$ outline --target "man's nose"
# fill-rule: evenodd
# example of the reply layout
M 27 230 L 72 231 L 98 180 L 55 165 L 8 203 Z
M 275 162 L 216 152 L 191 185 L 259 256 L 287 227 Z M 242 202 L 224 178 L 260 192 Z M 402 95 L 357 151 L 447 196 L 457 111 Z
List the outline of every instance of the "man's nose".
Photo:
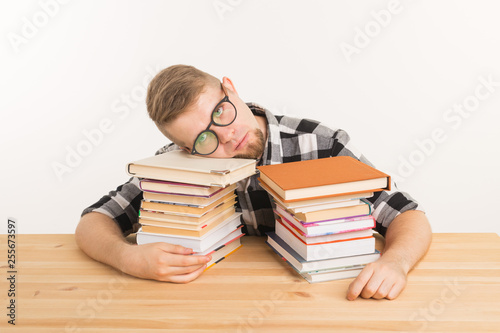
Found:
M 219 140 L 220 144 L 224 144 L 231 141 L 234 137 L 234 130 L 231 125 L 227 126 L 213 126 L 211 130 L 215 131 Z

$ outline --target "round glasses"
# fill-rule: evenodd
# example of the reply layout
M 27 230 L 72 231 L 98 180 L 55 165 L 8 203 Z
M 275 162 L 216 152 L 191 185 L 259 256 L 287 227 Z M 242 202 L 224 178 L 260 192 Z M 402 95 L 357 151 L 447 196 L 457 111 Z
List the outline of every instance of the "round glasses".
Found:
M 237 115 L 237 111 L 235 106 L 228 98 L 225 88 L 221 84 L 225 96 L 216 106 L 212 112 L 211 117 L 211 121 L 205 130 L 198 134 L 194 142 L 191 154 L 206 155 L 212 154 L 218 148 L 219 140 L 215 132 L 209 128 L 213 125 L 224 127 L 233 123 Z

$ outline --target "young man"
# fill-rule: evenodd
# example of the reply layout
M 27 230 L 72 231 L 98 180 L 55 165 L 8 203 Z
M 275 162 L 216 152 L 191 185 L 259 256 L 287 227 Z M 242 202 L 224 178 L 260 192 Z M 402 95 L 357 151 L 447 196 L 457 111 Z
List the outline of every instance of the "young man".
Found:
M 222 81 L 191 66 L 177 65 L 163 70 L 153 79 L 148 88 L 147 103 L 148 113 L 159 129 L 172 143 L 159 150 L 157 154 L 176 149 L 182 149 L 190 153 L 219 158 L 237 157 L 258 159 L 258 165 L 263 165 L 344 155 L 352 156 L 368 164 L 367 160 L 353 148 L 346 132 L 339 129 L 333 130 L 315 121 L 274 115 L 268 111 L 254 104 L 246 104 L 240 99 L 232 81 L 225 76 Z M 85 210 L 76 230 L 76 240 L 81 249 L 91 257 L 128 274 L 142 278 L 181 283 L 189 282 L 197 278 L 205 268 L 210 256 L 190 256 L 193 250 L 177 245 L 162 243 L 138 245 L 128 243 L 123 236 L 137 230 L 138 212 L 142 195 L 137 178 L 133 178 Z M 408 272 L 427 251 L 431 240 L 431 228 L 423 212 L 418 210 L 418 204 L 409 195 L 397 191 L 393 183 L 391 191 L 377 192 L 370 200 L 374 207 L 373 214 L 377 221 L 376 230 L 385 236 L 386 244 L 381 258 L 374 263 L 367 265 L 348 288 L 347 297 L 350 301 L 357 298 L 395 299 L 405 287 Z M 254 176 L 239 183 L 237 191 L 247 235 L 261 235 L 274 227 L 274 217 L 269 197 Z

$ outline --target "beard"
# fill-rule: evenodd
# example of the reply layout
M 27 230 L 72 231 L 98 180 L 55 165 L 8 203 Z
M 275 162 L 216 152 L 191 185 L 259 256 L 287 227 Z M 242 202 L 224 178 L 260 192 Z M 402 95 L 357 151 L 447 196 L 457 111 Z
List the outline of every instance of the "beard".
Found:
M 255 134 L 256 140 L 254 141 L 249 143 L 246 148 L 247 151 L 241 154 L 235 155 L 234 157 L 236 158 L 255 159 L 260 159 L 264 151 L 265 147 L 265 139 L 263 133 L 260 129 L 255 129 L 253 132 L 254 136 Z

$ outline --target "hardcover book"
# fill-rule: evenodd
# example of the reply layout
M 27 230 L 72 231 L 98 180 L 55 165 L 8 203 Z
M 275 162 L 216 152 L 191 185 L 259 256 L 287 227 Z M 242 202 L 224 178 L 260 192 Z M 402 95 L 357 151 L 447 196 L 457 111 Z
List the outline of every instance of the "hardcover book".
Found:
M 260 172 L 260 176 L 261 180 L 280 196 L 285 200 L 310 199 L 325 196 L 341 195 L 374 191 L 380 191 L 385 189 L 390 190 L 390 176 L 368 165 L 363 163 L 352 157 L 346 156 L 338 156 L 325 158 L 262 166 L 257 167 Z
M 250 176 L 255 173 L 256 160 L 252 159 L 222 158 L 210 158 L 191 155 L 184 151 L 180 150 L 175 150 L 146 158 L 127 164 L 126 171 L 128 175 L 144 178 L 174 182 L 186 183 L 199 185 L 225 187 Z

